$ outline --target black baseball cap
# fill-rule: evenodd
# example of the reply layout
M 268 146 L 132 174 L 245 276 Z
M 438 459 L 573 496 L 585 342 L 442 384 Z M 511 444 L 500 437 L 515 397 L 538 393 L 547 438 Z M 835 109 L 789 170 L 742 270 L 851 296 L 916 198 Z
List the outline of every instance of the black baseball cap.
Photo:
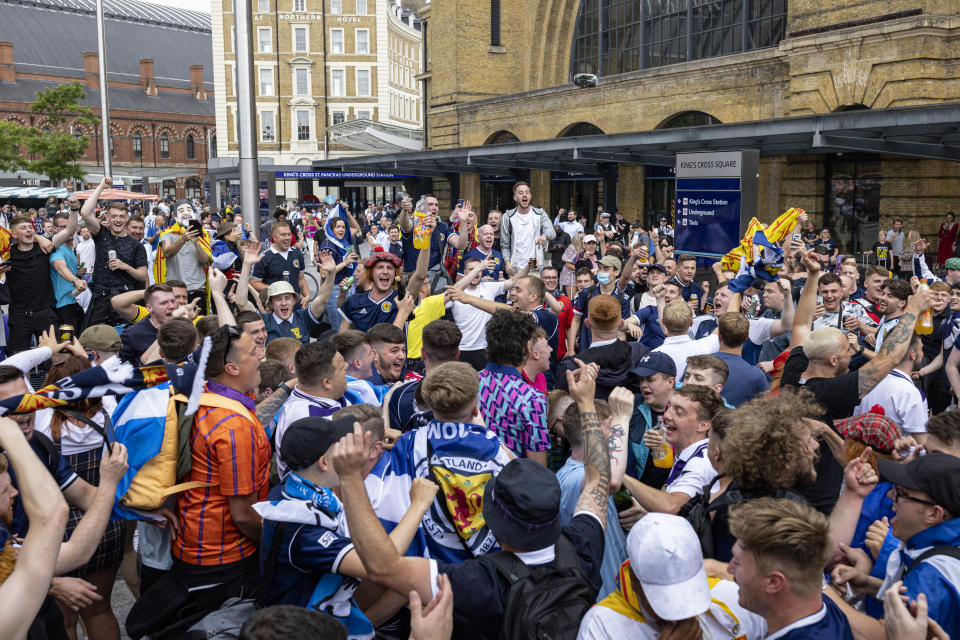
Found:
M 657 263 L 659 264 L 650 264 L 649 266 L 649 270 L 658 270 L 665 274 L 667 273 L 667 269 L 664 265 Z
M 498 475 L 487 480 L 482 501 L 482 511 L 485 522 L 498 540 L 527 551 L 545 548 L 555 543 L 560 536 L 563 525 L 560 512 L 561 489 L 556 476 L 545 467 L 529 459 L 515 458 L 505 465 Z
M 673 359 L 665 353 L 657 351 L 652 351 L 642 357 L 638 366 L 631 372 L 636 376 L 644 378 L 659 373 L 675 378 L 677 374 L 676 365 Z
M 884 479 L 904 488 L 922 492 L 929 496 L 932 501 L 948 510 L 955 517 L 960 516 L 960 458 L 944 453 L 936 452 L 925 455 L 905 464 L 878 457 L 877 461 L 880 474 Z
M 280 447 L 280 455 L 285 464 L 292 470 L 297 471 L 308 467 L 313 464 L 321 457 L 338 441 L 344 436 L 353 432 L 354 417 L 349 416 L 335 420 L 319 417 L 307 417 L 299 419 L 290 424 L 283 435 Z

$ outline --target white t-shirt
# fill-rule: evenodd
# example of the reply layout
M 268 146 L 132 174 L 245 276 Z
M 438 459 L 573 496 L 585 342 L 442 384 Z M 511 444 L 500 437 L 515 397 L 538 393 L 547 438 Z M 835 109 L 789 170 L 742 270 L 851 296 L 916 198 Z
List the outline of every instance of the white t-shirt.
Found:
M 854 411 L 853 416 L 869 412 L 873 406 L 880 405 L 884 410 L 884 414 L 899 426 L 903 431 L 911 433 L 925 433 L 928 416 L 928 405 L 926 400 L 907 374 L 898 370 L 893 370 L 886 376 L 864 397 Z
M 196 248 L 192 242 L 188 242 L 171 258 L 167 258 L 167 280 L 180 280 L 184 282 L 188 290 L 204 289 L 206 285 L 206 274 L 199 261 Z M 173 232 L 165 235 L 163 241 L 169 243 L 176 242 L 181 235 Z
M 65 420 L 61 423 L 60 436 L 61 454 L 66 455 L 72 455 L 98 448 L 103 446 L 103 438 L 91 427 L 85 425 L 79 426 L 72 422 Z M 34 429 L 55 441 L 50 424 L 54 414 L 54 409 L 43 409 L 35 412 Z M 111 415 L 116 407 L 116 399 L 112 396 L 103 396 L 102 401 L 102 407 L 107 415 Z M 99 412 L 92 417 L 93 421 L 102 426 L 103 422 L 103 413 Z
M 462 332 L 460 351 L 472 351 L 485 349 L 487 345 L 485 327 L 491 315 L 468 304 L 453 301 L 452 308 L 455 322 Z M 483 281 L 473 290 L 468 288 L 466 292 L 470 295 L 492 301 L 503 292 L 503 281 Z
M 843 320 L 848 317 L 852 316 L 866 323 L 869 319 L 865 310 L 861 305 L 850 302 L 841 302 L 840 312 L 831 313 L 827 312 L 822 316 L 814 320 L 813 325 L 814 330 L 827 327 L 843 330 Z
M 706 449 L 709 439 L 703 439 L 688 446 L 678 455 L 671 470 L 671 477 L 678 464 L 683 464 L 682 470 L 676 478 L 666 484 L 663 490 L 667 493 L 683 493 L 692 498 L 702 492 L 704 486 L 710 483 L 717 475 L 708 458 Z
M 661 346 L 653 350 L 665 353 L 673 359 L 676 367 L 676 379 L 681 380 L 686 367 L 687 358 L 696 355 L 705 355 L 719 352 L 719 339 L 715 333 L 698 340 L 692 340 L 687 334 L 679 336 L 667 337 Z
M 537 252 L 536 241 L 539 235 L 540 216 L 531 208 L 530 212 L 526 214 L 516 213 L 510 219 L 513 245 L 512 250 L 511 263 L 520 268 L 528 262 L 530 258 L 537 258 Z
M 81 240 L 76 243 L 75 250 L 79 261 L 84 263 L 84 267 L 87 273 L 93 273 L 96 254 L 96 250 L 94 240 L 91 238 L 87 240 Z

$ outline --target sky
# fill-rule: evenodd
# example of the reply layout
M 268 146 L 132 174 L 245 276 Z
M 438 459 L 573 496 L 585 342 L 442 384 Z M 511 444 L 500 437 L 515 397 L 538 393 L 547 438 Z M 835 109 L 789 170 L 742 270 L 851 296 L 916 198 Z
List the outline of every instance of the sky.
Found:
M 205 13 L 210 13 L 210 5 L 208 0 L 146 0 L 153 4 L 163 5 L 173 7 L 198 11 Z

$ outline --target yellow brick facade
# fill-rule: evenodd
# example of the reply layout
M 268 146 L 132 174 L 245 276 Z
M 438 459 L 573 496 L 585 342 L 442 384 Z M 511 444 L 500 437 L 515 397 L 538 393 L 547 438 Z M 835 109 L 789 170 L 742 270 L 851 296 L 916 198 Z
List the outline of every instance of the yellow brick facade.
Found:
M 426 143 L 432 149 L 486 144 L 495 133 L 508 130 L 521 141 L 555 138 L 576 122 L 590 123 L 608 134 L 656 129 L 673 116 L 690 111 L 705 112 L 726 123 L 829 113 L 849 109 L 882 109 L 960 101 L 960 4 L 953 0 L 788 0 L 785 35 L 779 46 L 603 77 L 596 88 L 578 88 L 569 82 L 570 59 L 579 0 L 513 0 L 501 3 L 502 47 L 490 47 L 490 0 L 441 0 L 419 8 L 426 22 L 428 58 L 424 75 L 427 106 Z M 881 172 L 880 227 L 888 228 L 894 217 L 902 217 L 906 228 L 933 235 L 946 210 L 960 211 L 959 163 L 876 156 Z M 803 206 L 818 222 L 824 215 L 830 159 L 822 155 L 761 158 L 759 201 L 761 217 L 769 218 L 790 206 Z M 644 167 L 620 164 L 617 206 L 629 219 L 641 216 L 644 199 Z M 549 201 L 549 173 L 531 171 L 535 204 L 553 209 L 564 204 Z M 459 197 L 480 201 L 481 185 L 476 176 L 462 176 Z

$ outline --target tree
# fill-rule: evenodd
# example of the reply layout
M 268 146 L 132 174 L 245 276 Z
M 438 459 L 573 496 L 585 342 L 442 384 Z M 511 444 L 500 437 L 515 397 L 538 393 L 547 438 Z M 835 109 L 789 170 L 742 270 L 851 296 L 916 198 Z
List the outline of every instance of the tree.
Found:
M 92 109 L 80 104 L 86 93 L 82 83 L 75 82 L 53 86 L 41 91 L 32 105 L 30 111 L 44 119 L 50 126 L 48 132 L 35 127 L 13 126 L 20 130 L 17 145 L 22 144 L 28 152 L 20 157 L 17 163 L 20 168 L 45 176 L 54 184 L 66 179 L 83 180 L 85 173 L 78 162 L 85 154 L 90 140 L 86 134 L 77 135 L 62 128 L 69 116 L 74 115 L 75 123 L 95 127 L 99 122 Z M 16 139 L 16 130 L 5 134 L 4 129 L 0 127 L 0 170 L 9 159 L 7 151 L 11 140 Z M 37 158 L 32 161 L 28 157 Z

